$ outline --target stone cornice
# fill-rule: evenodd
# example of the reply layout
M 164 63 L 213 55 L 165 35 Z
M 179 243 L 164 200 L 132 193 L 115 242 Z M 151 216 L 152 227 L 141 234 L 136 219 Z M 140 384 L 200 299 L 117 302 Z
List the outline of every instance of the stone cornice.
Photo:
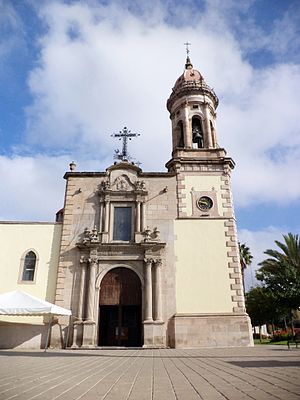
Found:
M 185 156 L 187 157 L 175 157 L 170 160 L 166 163 L 166 168 L 171 169 L 172 167 L 176 167 L 176 165 L 187 165 L 185 164 L 194 165 L 227 165 L 232 169 L 234 169 L 235 165 L 235 163 L 232 158 L 228 157 L 209 158 L 209 157 L 204 158 L 198 157 L 191 157 Z
M 76 178 L 78 177 L 82 178 L 83 177 L 93 177 L 91 178 L 104 177 L 108 175 L 104 172 L 66 172 L 63 177 L 65 179 L 76 177 Z
M 103 177 L 107 177 L 107 173 L 105 172 L 66 172 L 63 177 L 65 179 L 76 177 L 75 178 L 89 177 L 94 178 Z M 176 175 L 172 172 L 159 172 L 152 171 L 148 172 L 139 172 L 138 175 L 139 177 L 150 178 L 169 178 L 174 176 Z
M 213 102 L 215 108 L 217 108 L 219 101 L 217 96 L 212 88 L 203 81 L 199 82 L 190 81 L 188 82 L 184 82 L 180 84 L 180 86 L 174 88 L 167 102 L 167 108 L 170 113 L 174 103 L 178 98 L 191 95 L 196 95 L 203 94 L 209 96 Z
M 93 248 L 98 250 L 98 252 L 105 252 L 109 251 L 111 252 L 118 251 L 122 250 L 122 251 L 126 252 L 126 250 L 132 252 L 137 252 L 145 250 L 158 250 L 164 248 L 167 244 L 164 242 L 158 242 L 152 241 L 154 242 L 144 242 L 138 243 L 130 242 L 126 243 L 122 242 L 116 242 L 104 243 L 94 242 L 82 243 L 80 242 L 75 245 L 81 249 Z

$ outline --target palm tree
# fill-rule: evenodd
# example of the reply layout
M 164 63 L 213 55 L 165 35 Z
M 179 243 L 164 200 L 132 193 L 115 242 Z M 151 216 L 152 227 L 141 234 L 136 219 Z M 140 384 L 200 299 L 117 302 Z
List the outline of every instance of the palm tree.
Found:
M 247 266 L 251 265 L 251 264 L 253 257 L 250 251 L 250 249 L 245 243 L 243 244 L 238 243 L 240 244 L 239 245 L 240 262 L 241 270 L 243 285 L 243 289 L 245 294 L 245 287 L 244 276 L 244 272 L 247 267 Z
M 285 244 L 275 240 L 276 245 L 283 251 L 281 252 L 275 250 L 269 249 L 263 252 L 271 257 L 265 260 L 259 264 L 266 269 L 272 270 L 277 267 L 285 265 L 294 268 L 300 272 L 300 238 L 298 234 L 295 235 L 291 233 L 286 234 L 288 235 L 283 235 L 284 240 Z
M 257 272 L 257 279 L 264 282 L 266 287 L 267 287 L 275 294 L 279 304 L 284 306 L 290 309 L 292 318 L 292 331 L 293 329 L 293 314 L 292 310 L 298 309 L 300 302 L 300 237 L 289 232 L 287 235 L 283 235 L 284 243 L 278 241 L 274 241 L 281 251 L 270 249 L 267 250 L 263 253 L 270 257 L 260 263 L 261 267 Z

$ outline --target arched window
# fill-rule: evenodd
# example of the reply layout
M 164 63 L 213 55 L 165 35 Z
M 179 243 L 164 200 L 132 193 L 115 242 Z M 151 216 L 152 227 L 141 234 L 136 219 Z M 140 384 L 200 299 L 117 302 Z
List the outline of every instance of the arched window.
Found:
M 34 281 L 35 273 L 37 258 L 36 254 L 32 251 L 28 251 L 24 259 L 23 269 L 22 274 L 22 281 Z
M 192 120 L 192 126 L 193 144 L 193 148 L 203 148 L 203 133 L 201 121 L 199 117 L 193 117 Z
M 178 141 L 177 143 L 178 147 L 183 148 L 184 146 L 184 132 L 182 120 L 181 122 L 180 120 L 177 126 L 177 130 L 178 134 L 177 133 Z

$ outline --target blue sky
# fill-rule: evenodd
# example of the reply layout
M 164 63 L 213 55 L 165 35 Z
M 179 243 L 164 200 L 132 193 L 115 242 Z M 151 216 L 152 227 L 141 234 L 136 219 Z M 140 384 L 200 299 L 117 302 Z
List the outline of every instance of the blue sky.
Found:
M 184 42 L 191 41 L 191 60 L 219 96 L 218 121 L 218 142 L 237 163 L 233 176 L 233 191 L 240 238 L 250 246 L 255 256 L 254 267 L 263 257 L 262 252 L 285 232 L 299 233 L 300 195 L 300 141 L 299 112 L 300 72 L 300 0 L 262 0 L 236 1 L 230 0 L 190 1 L 38 1 L 0 0 L 0 165 L 2 180 L 0 199 L 0 220 L 52 220 L 55 213 L 63 204 L 64 181 L 62 177 L 70 161 L 75 160 L 79 170 L 102 170 L 112 163 L 113 150 L 117 145 L 109 135 L 125 126 L 141 133 L 140 137 L 130 144 L 132 154 L 140 161 L 144 170 L 163 170 L 171 149 L 171 128 L 165 104 L 177 77 L 182 73 L 185 55 Z M 145 148 L 155 150 L 145 152 Z

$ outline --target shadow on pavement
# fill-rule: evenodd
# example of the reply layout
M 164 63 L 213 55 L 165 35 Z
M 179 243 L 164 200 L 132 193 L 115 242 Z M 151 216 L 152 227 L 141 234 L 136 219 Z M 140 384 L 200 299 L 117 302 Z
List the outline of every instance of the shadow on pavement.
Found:
M 214 353 L 212 348 L 212 354 L 188 354 L 184 349 L 180 350 L 172 349 L 165 349 L 161 352 L 157 349 L 141 349 L 94 349 L 88 350 L 84 349 L 70 350 L 62 350 L 48 349 L 46 353 L 42 350 L 14 350 L 10 349 L 4 350 L 0 350 L 0 357 L 26 357 L 49 358 L 60 357 L 64 358 L 77 357 L 90 357 L 113 358 L 125 358 L 132 357 L 147 358 L 170 359 L 197 359 L 203 361 L 211 359 L 216 359 L 242 367 L 269 367 L 300 366 L 300 360 L 292 361 L 291 358 L 295 358 L 299 354 L 286 350 L 281 349 L 281 356 L 277 351 L 259 354 L 253 354 L 250 349 L 249 354 L 242 354 L 222 355 L 217 352 Z M 286 360 L 278 360 L 278 357 L 289 358 Z
M 277 360 L 255 360 L 251 361 L 229 361 L 228 363 L 239 367 L 246 368 L 265 368 L 282 367 L 280 368 L 289 367 L 299 367 L 300 365 L 300 359 L 299 361 L 289 360 L 285 361 Z

